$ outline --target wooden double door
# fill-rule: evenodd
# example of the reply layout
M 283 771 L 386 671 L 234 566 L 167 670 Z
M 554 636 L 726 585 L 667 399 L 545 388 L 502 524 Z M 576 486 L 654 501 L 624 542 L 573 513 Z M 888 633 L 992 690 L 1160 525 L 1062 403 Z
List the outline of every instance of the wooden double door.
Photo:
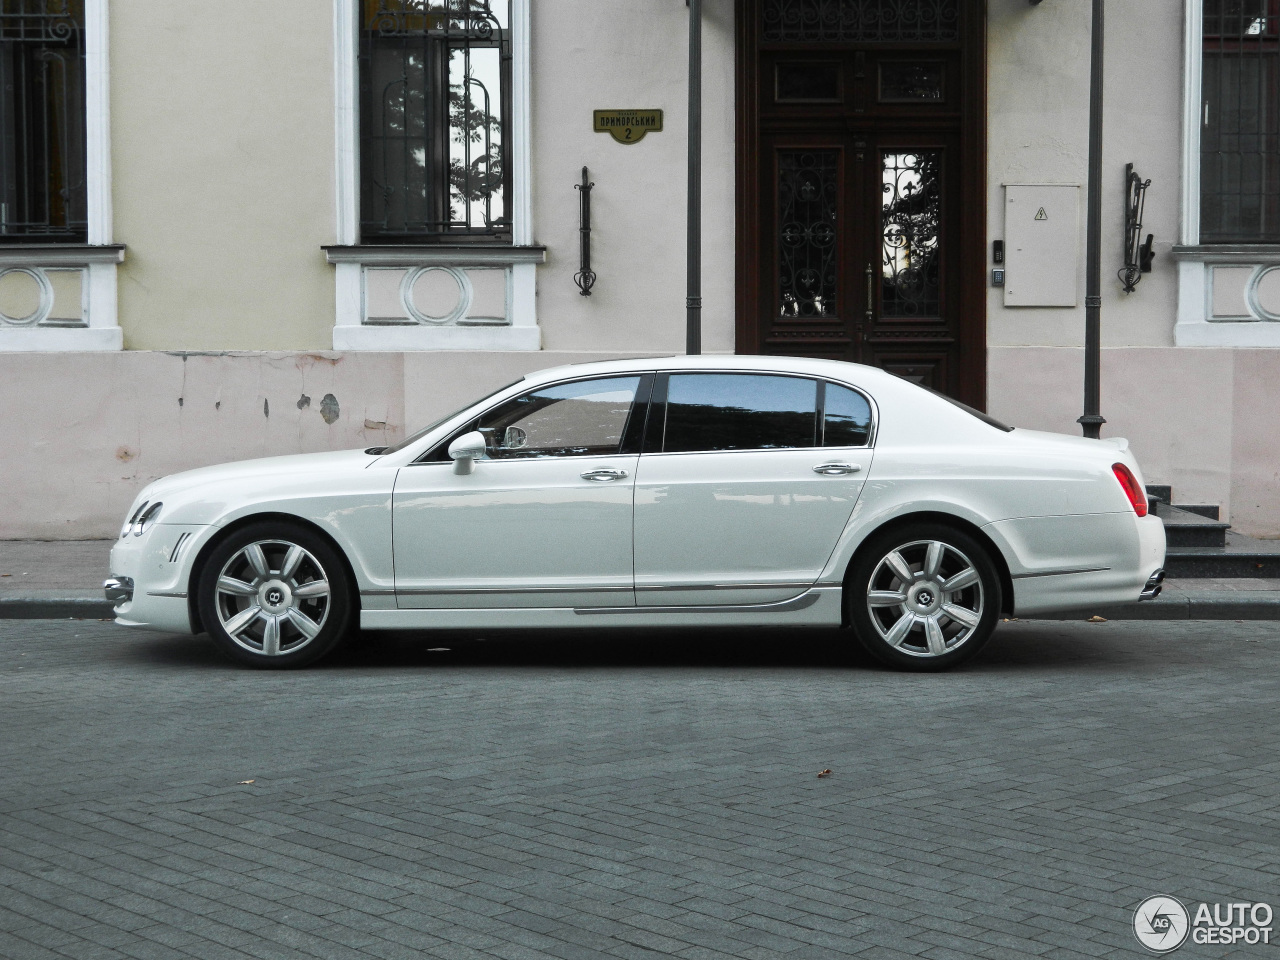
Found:
M 981 79 L 984 19 L 970 0 L 933 0 L 932 4 L 885 4 L 877 0 L 753 0 L 746 4 L 739 37 L 738 352 L 823 357 L 872 364 L 980 407 L 985 404 L 985 174 L 982 149 L 985 92 Z M 886 9 L 908 20 L 927 6 L 940 14 L 932 24 L 886 22 Z M 872 7 L 878 15 L 871 23 L 864 15 Z

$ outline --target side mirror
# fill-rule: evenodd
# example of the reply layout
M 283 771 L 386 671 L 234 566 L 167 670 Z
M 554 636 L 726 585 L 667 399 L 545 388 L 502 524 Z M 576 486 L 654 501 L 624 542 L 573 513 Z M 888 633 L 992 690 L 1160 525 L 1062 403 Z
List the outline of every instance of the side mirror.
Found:
M 454 461 L 454 474 L 459 475 L 467 475 L 472 474 L 475 460 L 483 458 L 486 453 L 486 444 L 483 435 L 477 431 L 472 431 L 457 438 L 449 446 L 448 451 L 449 455 Z

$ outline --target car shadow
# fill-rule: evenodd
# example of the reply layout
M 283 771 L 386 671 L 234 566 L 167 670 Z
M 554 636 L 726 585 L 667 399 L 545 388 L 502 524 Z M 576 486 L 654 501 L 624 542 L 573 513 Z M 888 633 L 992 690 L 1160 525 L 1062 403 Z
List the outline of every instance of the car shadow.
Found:
M 354 633 L 343 645 L 310 669 L 355 671 L 415 668 L 450 669 L 477 667 L 587 669 L 615 667 L 674 668 L 753 668 L 846 669 L 895 672 L 869 657 L 849 631 L 811 628 L 691 629 L 614 629 L 602 630 L 365 631 Z M 989 644 L 976 658 L 956 669 L 965 672 L 1015 672 L 1049 668 L 1116 666 L 1136 657 L 1112 632 L 1081 633 L 1074 624 L 1048 621 L 1001 624 Z M 221 655 L 208 636 L 149 636 L 132 643 L 126 657 L 157 666 L 184 669 L 244 670 Z

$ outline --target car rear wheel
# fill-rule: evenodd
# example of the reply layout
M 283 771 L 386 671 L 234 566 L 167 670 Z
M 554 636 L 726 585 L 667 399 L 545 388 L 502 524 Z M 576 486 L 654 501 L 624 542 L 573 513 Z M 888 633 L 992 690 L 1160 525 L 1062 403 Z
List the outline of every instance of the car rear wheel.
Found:
M 991 637 L 1001 609 L 1000 577 L 987 549 L 972 536 L 942 525 L 918 525 L 900 528 L 873 538 L 860 552 L 851 569 L 845 592 L 848 619 L 861 643 L 877 660 L 899 668 L 921 671 L 946 669 L 973 657 Z
M 333 649 L 345 635 L 351 612 L 351 590 L 342 560 L 328 542 L 304 527 L 268 521 L 240 529 L 221 542 L 208 557 L 198 584 L 198 601 L 202 623 L 224 654 L 241 663 L 267 668 L 299 667 L 312 663 Z

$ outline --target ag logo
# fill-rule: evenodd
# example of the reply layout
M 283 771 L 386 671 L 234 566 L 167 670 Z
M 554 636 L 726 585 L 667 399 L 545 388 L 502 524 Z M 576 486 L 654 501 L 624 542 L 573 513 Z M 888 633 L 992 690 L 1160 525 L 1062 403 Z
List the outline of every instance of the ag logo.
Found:
M 1171 897 L 1159 895 L 1144 900 L 1136 909 L 1133 920 L 1134 933 L 1139 942 L 1150 951 L 1160 954 L 1171 952 L 1181 946 L 1187 938 L 1190 925 L 1190 918 L 1186 909 L 1179 901 Z

